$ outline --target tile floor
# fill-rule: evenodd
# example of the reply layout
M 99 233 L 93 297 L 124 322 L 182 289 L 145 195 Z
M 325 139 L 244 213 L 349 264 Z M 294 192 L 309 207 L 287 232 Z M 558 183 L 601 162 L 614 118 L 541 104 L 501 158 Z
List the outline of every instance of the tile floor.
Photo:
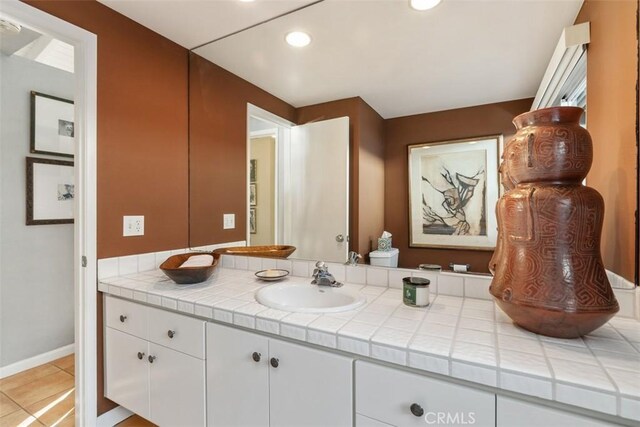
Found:
M 65 427 L 74 426 L 74 370 L 75 366 L 73 354 L 22 372 L 6 378 L 0 379 L 0 427 L 52 426 L 59 427 Z M 154 425 L 139 417 L 133 416 L 119 424 L 118 427 L 148 427 Z

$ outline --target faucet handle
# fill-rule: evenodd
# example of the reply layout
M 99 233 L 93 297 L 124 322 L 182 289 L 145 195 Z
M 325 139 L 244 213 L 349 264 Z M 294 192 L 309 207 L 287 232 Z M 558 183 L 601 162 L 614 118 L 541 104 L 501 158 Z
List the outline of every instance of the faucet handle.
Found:
M 347 261 L 344 263 L 352 266 L 357 265 L 359 259 L 362 259 L 362 255 L 354 251 L 349 251 Z
M 317 261 L 315 265 L 316 267 L 313 273 L 313 277 L 318 277 L 316 276 L 324 275 L 328 273 L 328 268 L 325 263 L 326 262 L 321 261 Z

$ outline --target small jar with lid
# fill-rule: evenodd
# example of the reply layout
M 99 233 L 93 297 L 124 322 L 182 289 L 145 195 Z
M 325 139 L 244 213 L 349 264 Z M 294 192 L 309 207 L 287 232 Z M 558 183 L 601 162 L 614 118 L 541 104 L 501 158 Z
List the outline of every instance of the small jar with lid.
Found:
M 405 277 L 403 280 L 403 300 L 404 304 L 413 307 L 425 307 L 429 305 L 429 288 L 430 280 L 419 277 Z

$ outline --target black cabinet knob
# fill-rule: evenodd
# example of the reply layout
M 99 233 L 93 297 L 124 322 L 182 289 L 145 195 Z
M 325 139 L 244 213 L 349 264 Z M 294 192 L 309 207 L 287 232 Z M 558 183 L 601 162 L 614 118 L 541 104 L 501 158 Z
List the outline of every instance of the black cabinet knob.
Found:
M 149 355 L 148 358 L 149 363 L 153 363 L 156 358 L 156 356 Z
M 169 338 L 173 338 L 175 336 L 176 332 L 172 330 L 168 330 L 167 334 Z
M 279 364 L 279 359 L 275 358 L 271 358 L 270 361 L 271 366 L 274 368 L 278 368 Z
M 124 323 L 127 318 L 128 317 L 124 315 L 120 315 L 119 318 L 122 323 Z
M 258 362 L 260 362 L 261 358 L 261 353 L 255 352 L 253 352 L 252 357 L 253 361 Z
M 424 410 L 419 404 L 415 403 L 414 403 L 410 405 L 410 410 L 413 415 L 417 417 L 422 417 L 424 414 Z
M 138 359 L 141 360 L 144 358 L 145 353 L 143 352 L 138 352 L 137 355 Z

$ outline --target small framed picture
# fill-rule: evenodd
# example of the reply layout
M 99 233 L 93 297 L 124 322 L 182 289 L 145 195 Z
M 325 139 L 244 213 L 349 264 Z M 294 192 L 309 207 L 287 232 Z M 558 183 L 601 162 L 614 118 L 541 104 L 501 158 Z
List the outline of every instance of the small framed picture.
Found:
M 257 206 L 257 184 L 255 183 L 251 183 L 249 189 L 250 187 L 250 206 Z
M 250 230 L 250 234 L 256 234 L 257 232 L 257 217 L 256 208 L 250 208 L 249 226 Z
M 434 247 L 460 249 L 492 250 L 495 246 L 497 238 L 495 208 L 499 195 L 498 156 L 502 135 L 412 145 L 408 147 L 409 179 L 410 247 Z
M 257 182 L 257 159 L 251 159 L 250 162 L 250 183 L 254 183 Z
M 74 102 L 66 99 L 31 91 L 31 139 L 30 152 L 40 154 L 55 155 L 67 157 L 74 157 L 74 141 L 75 135 L 74 112 Z
M 69 161 L 53 160 L 27 157 L 27 164 L 26 225 L 69 224 L 74 223 L 74 202 L 75 194 L 74 171 L 74 163 Z

